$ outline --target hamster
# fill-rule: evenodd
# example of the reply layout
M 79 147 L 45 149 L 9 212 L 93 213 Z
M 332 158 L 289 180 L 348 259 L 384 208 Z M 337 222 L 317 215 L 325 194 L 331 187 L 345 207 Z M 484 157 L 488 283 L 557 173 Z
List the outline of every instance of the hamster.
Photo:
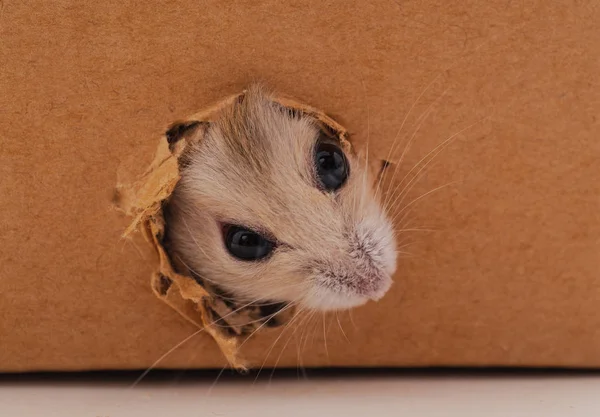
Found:
M 197 280 L 207 286 L 230 307 L 257 305 L 266 316 L 293 304 L 296 308 L 326 311 L 354 308 L 371 300 L 379 300 L 390 288 L 396 267 L 396 241 L 392 225 L 376 196 L 374 179 L 365 160 L 343 149 L 337 137 L 312 116 L 286 108 L 273 100 L 274 95 L 262 85 L 252 85 L 241 98 L 220 112 L 217 118 L 209 123 L 174 124 L 166 134 L 170 143 L 187 134 L 202 135 L 202 139 L 187 149 L 180 168 L 180 179 L 164 209 L 167 228 L 166 246 L 171 258 L 185 266 Z

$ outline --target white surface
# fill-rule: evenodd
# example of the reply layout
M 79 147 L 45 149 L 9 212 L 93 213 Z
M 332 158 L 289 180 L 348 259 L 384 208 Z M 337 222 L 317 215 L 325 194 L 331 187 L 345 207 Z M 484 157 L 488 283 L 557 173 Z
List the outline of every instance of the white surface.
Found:
M 191 416 L 258 416 L 262 417 L 305 416 L 319 417 L 350 416 L 427 416 L 494 417 L 501 416 L 518 417 L 522 416 L 535 417 L 600 416 L 600 375 L 526 376 L 429 375 L 425 374 L 369 376 L 343 375 L 298 379 L 294 373 L 293 377 L 270 379 L 266 376 L 255 383 L 253 377 L 215 380 L 215 376 L 177 381 L 171 378 L 141 384 L 130 390 L 131 376 L 115 382 L 101 379 L 83 381 L 72 378 L 65 381 L 51 379 L 20 381 L 9 378 L 0 379 L 0 417 L 54 416 L 67 417 Z

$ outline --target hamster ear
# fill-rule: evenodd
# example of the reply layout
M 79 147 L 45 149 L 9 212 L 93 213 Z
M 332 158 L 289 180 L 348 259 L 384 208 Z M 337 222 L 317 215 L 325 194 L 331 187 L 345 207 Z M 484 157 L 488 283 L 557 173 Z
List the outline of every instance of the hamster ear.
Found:
M 173 152 L 177 144 L 183 139 L 190 143 L 190 139 L 195 138 L 197 134 L 205 131 L 210 124 L 207 122 L 197 121 L 191 120 L 193 121 L 178 121 L 171 124 L 165 133 L 166 139 L 169 145 L 169 149 Z
M 391 162 L 386 160 L 373 158 L 373 160 L 369 162 L 370 167 L 369 168 L 373 177 L 377 183 L 380 182 L 388 169 L 395 165 Z

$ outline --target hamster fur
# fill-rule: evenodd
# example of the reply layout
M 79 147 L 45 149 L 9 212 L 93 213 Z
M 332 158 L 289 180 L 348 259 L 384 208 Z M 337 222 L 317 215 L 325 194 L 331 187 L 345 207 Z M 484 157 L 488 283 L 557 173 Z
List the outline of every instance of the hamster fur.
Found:
M 319 186 L 315 158 L 315 145 L 327 135 L 317 121 L 311 117 L 285 108 L 273 101 L 272 94 L 259 85 L 252 85 L 241 99 L 223 110 L 215 121 L 200 127 L 203 138 L 188 150 L 181 168 L 181 177 L 165 208 L 169 253 L 196 275 L 240 301 L 259 303 L 274 300 L 299 307 L 325 311 L 351 308 L 382 297 L 390 288 L 396 267 L 396 243 L 392 225 L 376 198 L 372 178 L 364 159 L 345 152 L 349 173 L 343 185 L 337 191 L 328 191 Z M 225 242 L 230 227 L 242 227 L 256 233 L 272 244 L 269 255 L 256 260 L 240 260 L 230 253 Z

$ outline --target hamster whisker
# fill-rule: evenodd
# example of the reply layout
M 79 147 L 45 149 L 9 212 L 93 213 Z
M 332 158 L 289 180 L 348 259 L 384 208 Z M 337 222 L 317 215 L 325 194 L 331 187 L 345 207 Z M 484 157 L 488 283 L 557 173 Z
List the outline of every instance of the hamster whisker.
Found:
M 303 329 L 300 333 L 300 342 L 296 343 L 297 352 L 296 359 L 297 375 L 299 378 L 299 372 L 301 365 L 300 348 L 303 336 L 306 328 L 306 324 L 310 319 L 310 318 L 314 313 L 310 310 L 309 310 L 306 315 L 306 319 L 301 323 L 305 326 L 304 327 L 300 326 L 297 327 Z
M 316 311 L 314 315 L 315 320 L 312 322 L 313 326 L 311 336 L 311 347 L 314 346 L 314 341 L 317 334 L 319 330 L 319 322 L 318 317 L 319 319 L 319 313 L 318 315 Z M 307 337 L 305 341 L 305 345 L 306 347 L 306 342 L 308 342 L 308 334 Z
M 239 350 L 245 345 L 247 341 L 249 341 L 252 337 L 254 335 L 268 323 L 268 321 L 266 321 L 258 327 L 248 336 L 245 339 L 237 348 Z M 282 313 L 295 306 L 297 304 L 292 302 L 280 310 L 279 313 Z
M 479 50 L 488 44 L 501 37 L 506 37 L 526 26 L 527 22 L 523 22 L 520 24 L 516 25 L 511 29 L 505 31 L 491 36 L 483 41 L 472 50 L 471 52 L 459 57 L 443 68 L 440 71 L 425 88 L 420 94 L 407 112 L 393 141 L 387 156 L 386 161 L 389 161 L 394 150 L 395 145 L 402 129 L 412 111 L 416 105 L 424 95 L 442 75 L 448 72 L 460 63 L 476 54 Z M 377 192 L 381 186 L 383 175 L 379 179 L 375 195 L 377 197 Z M 391 1 L 399 7 L 400 7 L 397 1 Z
M 416 215 L 409 219 L 409 215 L 412 214 L 413 210 L 416 206 L 412 206 L 405 212 L 399 220 L 395 220 L 393 223 L 399 225 L 396 227 L 401 228 L 408 228 L 413 220 L 415 220 Z M 401 243 L 403 242 L 399 242 L 397 243 Z
M 241 350 L 242 346 L 255 334 L 263 327 L 268 323 L 268 320 L 256 329 L 248 336 L 246 338 L 236 349 Z M 216 384 L 220 376 L 224 370 L 227 366 L 227 364 L 221 371 L 217 378 L 209 390 L 208 394 L 211 394 L 210 393 Z M 288 305 L 279 312 L 279 313 L 283 312 L 288 309 L 295 305 L 293 302 Z M 293 317 L 292 320 L 290 321 L 293 321 Z
M 207 395 L 211 395 L 210 394 L 216 385 L 219 380 L 220 377 L 223 373 L 227 367 L 227 365 L 225 365 L 219 374 L 211 386 L 207 393 Z M 238 350 L 241 349 L 244 344 L 258 331 L 268 322 L 265 322 L 259 327 L 250 334 L 242 344 L 238 346 Z M 280 312 L 284 311 L 291 306 L 291 304 L 282 310 Z M 295 320 L 293 319 L 300 313 L 296 313 L 296 315 L 290 321 L 290 323 Z M 275 342 L 276 344 L 278 339 L 279 341 L 279 336 Z M 289 326 L 289 322 L 286 326 L 287 327 Z M 256 379 L 253 381 L 256 382 Z M 265 361 L 266 363 L 266 358 Z M 264 367 L 264 362 L 263 365 Z M 259 373 L 260 375 L 260 370 Z
M 273 350 L 278 342 L 284 334 L 287 329 L 302 315 L 300 314 L 306 310 L 303 308 L 295 314 L 293 318 L 286 324 L 276 339 L 271 345 L 263 362 L 257 373 L 253 385 L 256 383 L 264 367 L 267 362 L 270 355 Z
M 438 191 L 453 185 L 461 183 L 463 181 L 453 181 L 434 188 L 414 199 L 399 210 L 392 218 L 392 224 L 398 217 L 398 216 L 406 212 L 406 210 L 411 208 L 415 204 L 424 198 Z
M 211 395 L 213 391 L 221 377 L 224 372 L 228 367 L 228 365 L 224 365 L 226 366 L 223 366 L 213 382 L 209 388 L 206 392 L 206 395 L 207 397 Z
M 343 335 L 345 339 L 349 344 L 350 342 L 344 330 L 340 320 L 339 317 L 338 311 L 335 311 L 335 314 L 337 322 L 341 332 Z
M 251 302 L 237 309 L 232 311 L 220 318 L 214 321 L 199 329 L 178 343 L 155 361 L 150 367 L 145 370 L 142 374 L 130 387 L 131 390 L 140 383 L 143 378 L 161 362 L 168 356 L 177 349 L 197 335 L 204 331 L 208 327 L 216 325 L 220 320 L 224 319 L 249 306 L 253 304 Z M 278 314 L 286 310 L 295 304 L 291 303 L 284 308 L 278 312 Z M 268 321 L 265 321 L 257 330 L 264 326 Z M 253 334 L 257 331 L 255 330 L 252 334 Z
M 297 331 L 304 322 L 304 319 L 309 315 L 305 315 L 305 318 L 296 326 L 295 327 L 293 332 L 288 338 L 286 342 L 283 346 L 277 359 L 272 369 L 269 379 L 268 386 L 270 387 L 275 372 L 282 356 L 293 337 L 295 336 Z
M 409 255 L 407 256 L 414 258 L 421 257 L 423 256 L 417 256 L 415 253 L 401 250 L 403 248 L 409 247 L 413 245 L 416 242 L 412 241 L 408 243 L 403 245 L 402 246 L 397 248 L 397 254 L 402 256 Z
M 367 112 L 367 133 L 366 148 L 365 163 L 365 167 L 363 175 L 363 188 L 366 186 L 369 169 L 369 155 L 370 133 L 370 109 L 366 87 L 364 80 L 361 73 L 361 82 L 365 104 Z M 356 212 L 356 202 L 358 198 L 359 193 L 356 193 L 354 197 L 354 212 Z
M 154 369 L 158 364 L 173 352 L 187 342 L 197 335 L 204 331 L 207 328 L 202 327 L 185 338 L 170 349 L 166 352 L 160 357 L 149 367 L 143 372 L 129 388 L 132 389 L 136 387 L 150 371 Z
M 326 354 L 327 360 L 329 363 L 330 359 L 329 352 L 327 342 L 327 334 L 325 326 L 325 314 L 322 314 L 323 332 L 323 336 L 324 346 Z
M 354 320 L 353 314 L 353 310 L 351 309 L 346 310 L 348 313 L 349 318 L 352 325 L 355 331 L 358 329 L 358 328 Z
M 414 242 L 409 242 L 409 243 L 402 245 L 398 247 L 397 246 L 397 251 L 398 249 L 399 253 L 404 253 L 399 250 L 402 249 L 406 247 L 408 247 L 414 244 Z
M 405 228 L 403 229 L 399 229 L 396 231 L 401 233 L 404 232 L 434 232 L 439 231 L 435 229 L 417 228 Z
M 307 319 L 305 322 L 304 328 L 300 336 L 300 340 L 297 347 L 297 360 L 298 368 L 302 370 L 304 378 L 306 378 L 306 374 L 304 369 L 302 357 L 304 350 L 308 341 L 308 329 L 311 324 L 316 316 L 316 310 L 310 310 Z
M 460 63 L 476 54 L 479 50 L 488 44 L 501 37 L 506 37 L 526 26 L 527 22 L 523 22 L 520 24 L 516 25 L 511 29 L 505 31 L 491 36 L 483 41 L 478 45 L 469 53 L 457 58 L 448 65 L 442 68 L 439 72 L 426 87 L 425 87 L 407 112 L 395 137 L 390 148 L 386 161 L 389 161 L 395 145 L 404 125 L 412 111 L 416 105 L 424 95 L 442 75 L 448 72 Z M 382 177 L 381 176 L 376 189 L 376 196 L 382 181 Z M 398 8 L 402 8 L 396 0 L 391 0 Z
M 394 180 L 399 168 L 408 152 L 417 134 L 425 121 L 428 117 L 433 111 L 433 106 L 440 101 L 442 97 L 446 94 L 450 87 L 448 87 L 429 105 L 423 113 L 417 120 L 417 124 L 411 137 L 407 142 L 398 162 L 395 165 L 392 175 L 391 179 L 389 181 L 389 188 L 394 184 Z M 389 200 L 394 193 L 388 194 L 385 199 L 383 205 L 385 211 L 387 211 L 389 204 Z M 401 181 L 398 186 L 403 182 Z
M 249 302 L 234 310 L 233 310 L 222 317 L 220 319 L 224 319 L 238 312 L 243 309 L 252 305 L 257 305 L 256 302 L 260 300 L 267 300 L 271 297 L 273 297 L 275 293 L 271 293 L 265 297 L 262 297 Z M 286 309 L 295 304 L 292 302 L 287 304 L 285 308 L 277 312 L 277 314 L 278 314 L 286 310 Z M 212 324 L 210 325 L 214 324 L 216 323 L 210 323 Z
M 433 84 L 440 78 L 444 71 L 442 71 L 425 87 L 409 109 L 404 118 L 393 140 L 392 144 L 390 148 L 387 156 L 385 160 L 389 161 L 400 136 L 400 134 L 408 118 L 416 105 Z M 383 174 L 379 180 L 376 189 L 375 193 L 375 197 L 376 197 L 382 182 Z
M 254 386 L 260 373 L 269 356 L 271 351 L 279 339 L 285 331 L 291 324 L 296 318 L 304 309 L 302 309 L 294 315 L 294 316 L 285 326 L 281 333 L 275 341 L 265 359 L 253 383 Z M 227 367 L 227 364 L 220 372 L 208 391 L 206 395 L 210 395 L 210 394 L 216 385 L 220 377 L 224 371 Z M 256 333 L 260 328 L 259 326 L 249 337 L 248 335 L 247 339 L 237 348 L 241 349 L 242 345 Z M 286 311 L 283 308 L 280 312 Z M 266 324 L 266 322 L 262 325 Z
M 471 124 L 451 135 L 445 140 L 440 143 L 413 166 L 403 179 L 396 187 L 390 195 L 396 195 L 395 197 L 391 204 L 394 205 L 402 203 L 408 192 L 423 175 L 419 176 L 443 150 L 447 148 L 458 136 L 490 117 L 489 115 Z M 423 164 L 408 182 L 399 194 L 396 194 L 398 188 L 411 174 L 419 165 Z M 403 198 L 398 202 L 398 198 L 404 194 Z
M 246 325 L 261 322 L 263 322 L 263 320 L 267 319 L 267 321 L 276 316 L 287 309 L 287 306 L 286 309 L 282 309 L 278 311 L 275 313 L 249 321 L 243 323 Z M 222 319 L 223 319 L 238 311 L 251 305 L 253 306 L 258 305 L 253 302 L 251 302 L 251 303 L 241 307 L 241 308 L 233 311 L 222 317 Z M 217 321 L 210 324 L 214 326 L 221 328 L 228 328 L 231 326 L 225 325 L 219 325 L 217 322 L 221 320 L 217 320 Z M 289 306 L 294 303 L 290 303 L 286 305 Z

